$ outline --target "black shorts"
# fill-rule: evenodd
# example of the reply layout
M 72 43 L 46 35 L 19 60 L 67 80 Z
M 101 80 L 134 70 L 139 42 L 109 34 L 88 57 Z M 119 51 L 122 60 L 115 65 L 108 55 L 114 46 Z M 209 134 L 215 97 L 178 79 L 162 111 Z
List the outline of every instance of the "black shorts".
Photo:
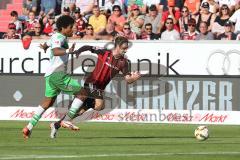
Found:
M 86 107 L 87 108 L 94 108 L 95 106 L 95 99 L 91 98 L 87 98 L 84 102 L 82 106 Z
M 95 85 L 91 84 L 86 84 L 85 82 L 84 87 L 84 88 L 87 92 L 87 96 L 88 95 L 86 100 L 84 102 L 83 106 L 86 106 L 88 108 L 94 108 L 95 106 L 95 99 L 103 99 L 103 97 L 104 91 L 101 90 L 96 87 Z
M 97 88 L 96 85 L 92 84 L 86 84 L 85 82 L 84 87 L 84 88 L 87 92 L 88 98 L 99 99 L 103 99 L 103 97 L 104 91 L 100 89 Z

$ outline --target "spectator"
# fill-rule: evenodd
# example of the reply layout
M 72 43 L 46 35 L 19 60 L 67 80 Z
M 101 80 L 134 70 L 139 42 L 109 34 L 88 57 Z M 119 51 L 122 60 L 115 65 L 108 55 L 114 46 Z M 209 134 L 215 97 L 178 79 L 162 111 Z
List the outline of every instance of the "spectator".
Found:
M 18 15 L 17 11 L 13 11 L 10 13 L 11 17 L 11 23 L 14 23 L 16 26 L 16 30 L 18 34 L 21 34 L 22 32 L 22 22 L 18 20 Z
M 186 6 L 188 8 L 191 15 L 197 15 L 199 13 L 200 5 L 200 0 L 185 0 L 184 6 Z
M 119 33 L 120 35 L 125 37 L 130 40 L 136 40 L 137 38 L 137 37 L 136 33 L 131 31 L 131 29 L 130 24 L 126 22 L 124 25 L 123 30 L 124 31 Z
M 55 15 L 60 15 L 62 13 L 62 0 L 56 0 L 57 3 L 56 2 Z M 39 5 L 40 6 L 40 5 Z M 40 8 L 40 7 L 39 7 Z
M 77 28 L 77 24 L 75 23 L 73 26 L 73 30 L 72 28 L 73 32 L 73 36 L 70 38 L 75 39 L 79 39 L 83 37 L 84 35 L 84 33 L 83 32 L 79 32 Z
M 200 14 L 196 17 L 197 25 L 197 30 L 199 30 L 199 28 L 200 22 L 204 21 L 207 22 L 208 27 L 208 31 L 211 31 L 212 27 L 213 24 L 215 19 L 215 15 L 210 12 L 209 11 L 209 4 L 208 2 L 204 2 L 201 6 L 201 10 Z
M 112 10 L 105 10 L 105 7 L 100 7 L 100 14 L 105 15 L 107 19 L 108 21 L 108 19 L 111 15 L 112 14 Z
M 107 34 L 105 35 L 111 35 L 112 37 L 112 39 L 116 37 L 116 35 L 117 37 L 119 33 L 115 30 L 115 26 L 111 24 L 107 24 L 106 28 L 106 32 Z M 111 39 L 111 38 L 110 37 L 110 39 Z
M 89 19 L 89 25 L 90 23 L 93 27 L 95 33 L 98 34 L 104 31 L 106 27 L 107 21 L 106 16 L 101 14 L 100 15 L 100 10 L 98 6 L 94 6 L 93 9 L 93 14 Z
M 48 18 L 47 22 L 44 27 L 43 32 L 45 35 L 50 36 L 53 34 L 56 29 L 55 18 L 56 17 L 52 14 L 53 15 L 49 15 Z
M 208 26 L 207 22 L 202 21 L 201 23 L 200 21 L 199 30 L 200 28 L 200 33 L 197 35 L 196 40 L 214 40 L 214 35 L 210 32 L 208 30 Z
M 73 17 L 75 16 L 76 5 L 75 4 L 71 4 L 69 8 L 70 12 L 70 16 Z M 78 8 L 78 7 L 77 6 L 77 8 Z
M 113 7 L 113 6 L 117 6 L 115 5 L 120 6 L 122 13 L 123 14 L 125 14 L 124 6 L 123 5 L 121 1 L 122 0 L 107 0 L 104 7 L 106 11 L 108 11 L 112 13 L 113 10 L 114 12 Z
M 30 36 L 31 37 L 34 39 L 38 39 L 44 37 L 42 31 L 42 27 L 40 23 L 36 23 L 35 28 L 34 26 L 34 31 L 31 31 L 27 33 L 23 36 L 23 39 L 25 39 L 25 38 Z
M 64 7 L 63 10 L 62 15 L 66 15 L 70 16 L 71 12 L 70 13 L 70 8 L 68 7 Z
M 236 34 L 240 33 L 240 9 L 238 9 L 238 10 L 234 12 L 234 14 L 230 17 L 229 21 L 230 19 L 230 21 L 235 23 L 235 28 L 234 33 Z
M 160 7 L 159 3 L 160 5 L 160 0 L 143 0 L 143 6 L 144 4 L 142 13 L 147 14 L 145 13 L 149 13 L 149 8 L 153 5 L 155 5 L 157 9 L 157 13 L 158 12 L 160 11 Z
M 43 16 L 53 14 L 55 14 L 55 9 L 57 4 L 56 0 L 41 0 L 41 10 L 40 15 Z
M 188 21 L 188 31 L 182 33 L 181 35 L 181 39 L 184 40 L 196 40 L 196 35 L 197 37 L 198 33 L 196 30 L 196 20 L 192 18 Z
M 112 23 L 108 23 L 106 27 L 106 30 L 102 33 L 100 35 L 96 35 L 97 39 L 112 40 L 117 36 L 120 34 L 116 31 L 115 32 L 115 27 Z
M 84 36 L 83 36 L 82 40 L 95 40 L 96 38 L 95 34 L 94 33 L 94 29 L 92 25 L 90 24 L 89 23 L 86 27 L 86 31 Z
M 166 29 L 161 35 L 161 40 L 180 40 L 180 35 L 178 31 L 174 29 L 173 23 L 174 25 L 174 23 L 172 18 L 167 18 L 166 23 L 165 22 Z
M 22 7 L 23 5 L 22 13 L 23 15 L 18 18 L 21 20 L 27 20 L 28 18 L 29 12 L 31 12 L 31 11 L 35 13 L 36 13 L 37 9 L 37 1 L 35 0 L 23 0 Z
M 39 21 L 35 18 L 35 13 L 31 11 L 29 13 L 28 19 L 25 23 L 25 26 L 24 33 L 34 31 L 35 24 Z
M 74 8 L 75 6 L 76 0 L 62 0 L 61 7 L 61 9 L 62 13 L 65 6 L 65 8 L 69 7 L 71 11 L 71 8 L 76 9 Z
M 216 18 L 213 24 L 212 31 L 213 34 L 217 36 L 223 33 L 224 33 L 225 29 L 224 28 L 224 24 L 229 20 L 230 16 L 230 10 L 227 5 L 225 5 L 225 4 L 221 6 L 219 11 L 219 15 Z
M 137 36 L 140 36 L 141 34 L 141 29 L 144 23 L 144 14 L 143 16 L 140 12 L 139 6 L 135 4 L 131 6 L 131 12 L 129 18 L 128 16 L 128 21 L 130 25 L 130 27 L 132 31 L 133 32 L 137 34 Z
M 85 28 L 87 23 L 87 21 L 81 14 L 80 8 L 77 7 L 75 11 L 75 20 L 76 28 L 77 32 L 81 33 L 81 34 L 85 32 Z
M 219 5 L 219 7 L 220 7 L 225 4 L 228 5 L 228 6 L 232 13 L 235 9 L 236 2 L 234 1 L 236 0 L 215 0 L 215 3 L 216 1 Z
M 224 26 L 225 32 L 219 35 L 219 37 L 218 35 L 216 39 L 219 40 L 236 40 L 236 34 L 235 34 L 231 31 L 233 26 L 232 27 L 232 22 L 230 21 L 226 21 L 228 22 L 225 22 Z
M 181 14 L 181 18 L 180 16 L 179 23 L 180 33 L 187 32 L 188 30 L 188 21 L 192 18 L 194 17 L 189 13 L 189 10 L 188 9 L 185 5 L 182 9 Z
M 156 34 L 152 32 L 153 28 L 151 23 L 147 23 L 146 25 L 145 23 L 145 27 L 144 30 L 141 35 L 141 39 L 146 40 L 159 40 L 160 38 L 160 34 Z
M 17 34 L 16 29 L 16 25 L 13 23 L 9 23 L 8 28 L 8 32 L 3 35 L 2 38 L 3 39 L 20 39 L 20 36 Z
M 88 19 L 90 16 L 93 10 L 93 8 L 96 4 L 97 6 L 97 1 L 95 0 L 76 0 L 76 7 L 79 7 L 81 9 L 82 15 Z
M 58 18 L 63 15 L 68 15 L 69 17 L 71 13 L 70 12 L 70 8 L 69 7 L 65 7 L 64 6 L 63 11 L 60 15 L 56 16 L 55 15 L 55 20 L 56 22 Z
M 137 5 L 138 6 L 140 11 L 142 12 L 143 10 L 143 5 L 144 7 L 143 2 L 143 0 L 127 0 L 126 2 L 127 4 L 126 5 L 128 9 L 127 8 L 128 12 L 131 12 L 132 11 L 132 7 L 133 5 Z
M 121 10 L 120 6 L 116 5 L 115 6 L 114 5 L 112 9 L 113 11 L 111 16 L 110 16 L 108 20 L 108 24 L 110 23 L 114 25 L 115 27 L 115 31 L 120 32 L 122 32 L 123 26 L 126 21 L 125 17 L 123 16 Z
M 160 25 L 162 16 L 159 12 L 158 14 L 158 10 L 156 6 L 157 5 L 151 5 L 149 8 L 149 13 L 145 18 L 144 25 L 145 23 L 144 27 L 147 23 L 151 23 L 152 27 L 152 32 L 156 34 L 158 33 L 158 28 Z
M 184 2 L 183 4 L 183 0 L 160 0 L 160 4 L 159 8 L 160 6 L 160 11 L 163 12 L 167 12 L 169 11 L 169 7 L 170 7 L 173 9 L 171 10 L 180 11 L 183 6 Z
M 214 13 L 214 14 L 217 13 L 218 7 L 219 9 L 218 3 L 215 2 L 215 0 L 203 0 L 201 4 L 201 5 L 205 2 L 207 2 L 209 5 L 209 12 Z
M 160 5 L 161 10 L 163 10 L 163 12 L 160 26 L 159 27 L 159 32 L 162 32 L 160 31 L 165 30 L 165 23 L 169 16 L 170 17 L 173 19 L 174 26 L 173 24 L 175 30 L 180 31 L 178 24 L 179 23 L 178 21 L 181 15 L 180 10 L 180 1 L 170 0 L 169 1 L 165 0 L 161 0 Z

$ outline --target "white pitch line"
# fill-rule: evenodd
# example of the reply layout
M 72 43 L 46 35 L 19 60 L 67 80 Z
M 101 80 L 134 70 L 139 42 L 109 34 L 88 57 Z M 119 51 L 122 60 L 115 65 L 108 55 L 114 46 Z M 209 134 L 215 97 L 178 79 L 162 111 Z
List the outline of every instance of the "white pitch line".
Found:
M 69 158 L 91 158 L 108 157 L 132 157 L 139 156 L 137 157 L 146 156 L 165 156 L 184 155 L 240 155 L 240 152 L 200 152 L 186 153 L 182 152 L 176 153 L 167 153 L 162 152 L 164 153 L 151 153 L 127 154 L 105 154 L 87 155 L 11 155 L 3 157 L 0 157 L 0 160 L 10 160 L 29 159 L 48 159 Z

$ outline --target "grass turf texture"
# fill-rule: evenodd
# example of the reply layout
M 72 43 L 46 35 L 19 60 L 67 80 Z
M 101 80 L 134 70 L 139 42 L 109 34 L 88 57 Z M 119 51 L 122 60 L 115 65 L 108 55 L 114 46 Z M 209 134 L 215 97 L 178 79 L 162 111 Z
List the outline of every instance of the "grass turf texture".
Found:
M 57 139 L 49 139 L 49 122 L 40 122 L 34 129 L 31 138 L 25 141 L 22 136 L 21 130 L 24 125 L 26 125 L 26 122 L 8 121 L 0 121 L 0 160 L 5 159 L 59 159 L 83 159 L 87 160 L 91 159 L 102 160 L 153 160 L 157 159 L 178 160 L 240 160 L 240 126 L 220 126 L 214 125 L 208 126 L 210 133 L 210 137 L 208 140 L 200 142 L 193 137 L 194 130 L 198 125 L 155 124 L 140 124 L 118 123 L 81 123 L 77 125 L 81 127 L 79 132 L 70 131 L 66 129 L 60 129 Z

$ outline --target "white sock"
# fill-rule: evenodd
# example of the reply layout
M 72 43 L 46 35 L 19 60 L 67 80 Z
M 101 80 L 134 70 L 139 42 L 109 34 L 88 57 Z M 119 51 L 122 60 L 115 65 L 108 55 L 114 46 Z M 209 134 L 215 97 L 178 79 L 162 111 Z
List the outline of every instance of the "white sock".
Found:
M 31 130 L 32 130 L 32 129 L 38 122 L 42 115 L 45 111 L 45 109 L 41 106 L 39 105 L 35 112 L 35 113 L 30 121 L 27 126 L 28 129 Z
M 73 119 L 79 110 L 80 106 L 81 107 L 83 103 L 83 101 L 78 98 L 74 98 L 74 99 L 69 110 L 67 114 L 63 120 L 68 121 Z

